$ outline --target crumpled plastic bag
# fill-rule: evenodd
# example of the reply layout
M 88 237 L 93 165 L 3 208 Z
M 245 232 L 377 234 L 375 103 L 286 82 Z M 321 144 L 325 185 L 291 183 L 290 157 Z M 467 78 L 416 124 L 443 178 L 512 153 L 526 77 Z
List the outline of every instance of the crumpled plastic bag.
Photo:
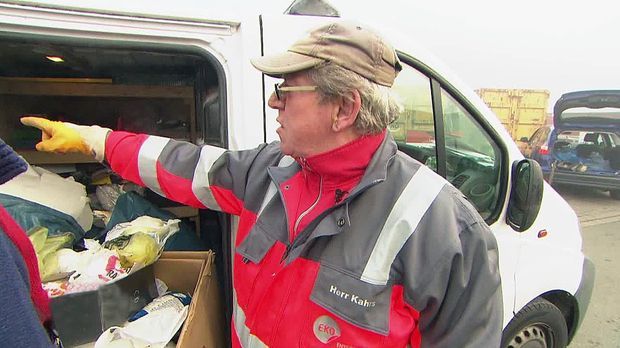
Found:
M 106 236 L 104 246 L 109 249 L 117 251 L 121 259 L 121 262 L 124 267 L 131 267 L 135 264 L 140 264 L 146 266 L 155 262 L 158 258 L 162 251 L 167 239 L 174 234 L 179 231 L 179 219 L 172 219 L 165 222 L 160 219 L 148 216 L 141 216 L 130 222 L 118 224 L 111 229 Z
M 39 204 L 70 216 L 79 224 L 80 228 L 86 231 L 91 229 L 93 218 L 88 199 L 85 186 L 75 181 L 72 177 L 64 178 L 40 167 L 33 166 L 29 166 L 27 171 L 19 175 L 10 181 L 0 186 L 0 193 L 21 198 L 25 200 Z M 44 224 L 39 224 L 44 226 L 51 227 Z
M 123 194 L 119 197 L 109 220 L 106 224 L 106 230 L 101 234 L 93 236 L 94 238 L 102 240 L 107 232 L 120 223 L 125 223 L 133 220 L 141 216 L 147 216 L 159 218 L 165 221 L 176 218 L 173 214 L 156 206 L 155 204 L 134 192 L 128 192 Z M 199 238 L 190 224 L 182 222 L 179 225 L 180 230 L 169 238 L 163 249 L 168 251 L 173 250 L 191 251 L 208 250 L 203 241 Z M 124 185 L 124 191 L 128 190 Z
M 164 244 L 166 239 L 179 230 L 179 219 L 171 219 L 167 221 L 164 221 L 158 218 L 147 216 L 141 216 L 131 221 L 118 224 L 111 229 L 107 234 L 105 240 L 106 242 L 116 238 L 122 235 L 130 235 L 139 232 L 147 233 L 153 236 L 159 244 Z
M 128 268 L 132 267 L 137 264 L 145 266 L 149 265 L 155 262 L 160 254 L 160 247 L 155 239 L 149 234 L 141 232 L 138 232 L 130 235 L 123 235 L 109 241 L 104 244 L 106 248 L 116 251 L 119 255 L 122 266 Z
M 104 210 L 111 211 L 113 210 L 120 195 L 124 193 L 120 185 L 114 184 L 108 184 L 106 185 L 101 185 L 96 187 L 95 193 L 98 201 L 101 206 Z
M 167 347 L 167 345 L 181 327 L 188 314 L 191 297 L 186 294 L 171 292 L 155 299 L 135 315 L 121 327 L 112 327 L 102 333 L 96 342 L 94 348 L 115 347 L 140 348 L 160 348 Z
M 86 250 L 79 252 L 68 249 L 57 250 L 52 263 L 50 262 L 51 273 L 69 275 L 68 279 L 45 283 L 44 288 L 51 297 L 70 293 L 94 290 L 104 284 L 123 278 L 129 274 L 155 262 L 159 257 L 168 238 L 179 230 L 178 224 L 181 220 L 175 219 L 165 221 L 147 216 L 142 216 L 130 222 L 118 224 L 108 233 L 106 242 L 102 245 L 97 241 L 90 239 L 84 239 Z M 35 243 L 41 244 L 41 237 L 37 237 Z M 53 280 L 51 276 L 45 280 Z
M 132 270 L 122 267 L 120 257 L 116 251 L 103 248 L 97 241 L 93 240 L 85 239 L 85 245 L 87 250 L 76 252 L 71 249 L 62 249 L 56 252 L 57 262 L 57 269 L 59 273 L 68 275 L 68 278 L 56 281 L 43 283 L 43 287 L 51 297 L 60 296 L 66 294 L 94 290 L 104 284 L 112 282 L 121 279 L 130 274 Z
M 73 234 L 75 243 L 84 237 L 85 231 L 73 217 L 57 210 L 22 198 L 0 193 L 0 203 L 22 228 L 27 231 L 43 225 L 48 231 L 48 235 L 53 236 L 62 234 L 69 232 Z
M 72 245 L 74 238 L 73 234 L 67 233 L 54 236 L 50 236 L 47 228 L 38 225 L 37 227 L 30 229 L 27 233 L 35 251 L 37 258 L 39 271 L 42 282 L 46 282 L 54 279 L 63 272 L 60 268 L 58 260 L 58 255 L 63 249 Z

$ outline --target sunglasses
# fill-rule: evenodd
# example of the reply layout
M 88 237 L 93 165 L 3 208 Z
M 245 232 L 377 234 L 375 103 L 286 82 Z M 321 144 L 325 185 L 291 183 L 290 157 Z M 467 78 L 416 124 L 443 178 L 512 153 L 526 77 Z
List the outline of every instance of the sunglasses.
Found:
M 282 84 L 275 84 L 274 87 L 275 94 L 277 99 L 281 101 L 283 101 L 285 98 L 286 93 L 293 92 L 309 92 L 314 91 L 318 89 L 318 86 L 282 86 Z

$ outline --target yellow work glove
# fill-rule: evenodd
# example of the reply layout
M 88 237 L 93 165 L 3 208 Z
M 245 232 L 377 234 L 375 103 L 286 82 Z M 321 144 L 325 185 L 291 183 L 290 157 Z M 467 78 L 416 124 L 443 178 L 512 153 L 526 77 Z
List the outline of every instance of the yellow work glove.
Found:
M 23 117 L 19 120 L 25 125 L 34 127 L 42 130 L 42 141 L 35 145 L 38 151 L 63 153 L 74 152 L 78 152 L 94 156 L 99 162 L 103 161 L 105 154 L 105 140 L 110 129 L 97 126 L 81 126 L 66 122 L 54 121 L 39 117 Z

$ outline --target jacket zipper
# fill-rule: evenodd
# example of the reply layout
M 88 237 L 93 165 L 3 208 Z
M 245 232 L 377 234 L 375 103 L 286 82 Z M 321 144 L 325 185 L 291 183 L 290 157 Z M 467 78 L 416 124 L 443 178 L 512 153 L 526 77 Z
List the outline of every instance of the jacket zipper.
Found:
M 320 180 L 319 187 L 319 193 L 316 199 L 312 205 L 307 209 L 300 214 L 296 220 L 293 230 L 296 236 L 293 240 L 287 244 L 285 252 L 284 252 L 280 261 L 281 263 L 285 261 L 289 254 L 291 250 L 299 236 L 296 232 L 302 219 L 312 211 L 318 204 L 320 200 L 322 195 L 323 183 L 323 177 L 319 176 Z
M 326 216 L 338 207 L 344 204 L 346 204 L 360 194 L 369 188 L 381 182 L 385 181 L 385 178 L 380 178 L 371 181 L 365 185 L 353 190 L 352 193 L 339 203 L 327 209 L 321 214 L 314 219 L 316 220 Z M 301 233 L 297 234 L 292 242 L 287 243 L 285 252 L 283 254 L 280 262 L 282 263 L 286 260 L 292 249 L 303 243 L 298 243 L 303 239 L 304 243 L 311 232 L 307 227 Z M 296 231 L 303 215 L 307 215 L 312 208 L 318 203 L 322 193 L 322 184 L 323 178 L 320 174 L 320 186 L 319 195 L 314 204 L 301 215 L 297 220 L 293 231 Z M 300 158 L 301 166 L 309 169 L 309 166 L 304 158 Z M 389 163 L 397 155 L 393 154 L 387 161 Z M 283 209 L 287 209 L 286 204 Z
M 299 215 L 295 223 L 293 231 L 297 236 L 297 230 L 302 219 L 312 211 L 318 204 L 322 195 L 323 182 L 323 178 L 324 177 L 320 176 L 319 192 L 317 197 L 313 204 L 307 209 Z
M 357 190 L 351 195 L 350 195 L 341 202 L 329 208 L 321 214 L 314 219 L 320 219 L 328 215 L 334 210 L 340 206 L 346 204 L 367 189 L 379 183 L 384 181 L 384 179 L 377 179 L 372 181 L 366 185 Z M 311 232 L 312 231 L 307 228 L 311 226 L 309 225 L 300 233 L 299 233 L 293 241 L 287 244 L 285 252 L 283 254 L 280 262 L 282 263 L 286 260 L 292 249 L 293 249 L 304 243 Z M 298 225 L 296 222 L 295 231 Z M 308 212 L 312 207 L 307 210 Z M 322 182 L 322 176 L 321 178 L 321 184 Z M 318 202 L 318 198 L 316 203 Z M 303 240 L 303 242 L 299 241 Z

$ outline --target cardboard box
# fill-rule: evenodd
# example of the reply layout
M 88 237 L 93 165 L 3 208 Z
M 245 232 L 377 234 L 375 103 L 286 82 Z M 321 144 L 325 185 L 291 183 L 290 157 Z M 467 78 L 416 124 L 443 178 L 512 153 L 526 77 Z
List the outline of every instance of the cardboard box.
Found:
M 216 256 L 212 251 L 206 252 L 164 252 L 154 267 L 155 277 L 164 281 L 171 290 L 186 292 L 192 294 L 192 301 L 190 305 L 188 316 L 181 330 L 180 337 L 177 343 L 176 348 L 198 348 L 225 347 L 225 333 L 223 309 L 220 299 L 214 261 Z
M 156 263 L 128 277 L 106 286 L 117 284 L 114 289 L 137 290 L 142 294 L 142 288 L 139 284 L 146 285 L 150 292 L 150 286 L 155 286 L 154 278 L 158 278 L 165 282 L 170 290 L 189 293 L 192 297 L 187 318 L 182 328 L 177 344 L 178 348 L 225 347 L 223 311 L 220 301 L 214 262 L 214 252 L 206 252 L 164 252 Z M 52 309 L 59 334 L 65 347 L 72 347 L 88 342 L 83 347 L 92 347 L 99 336 L 113 320 L 109 319 L 98 321 L 102 316 L 101 307 L 91 304 L 112 301 L 117 301 L 118 297 L 125 298 L 131 298 L 126 291 L 116 293 L 112 296 L 100 297 L 108 291 L 101 288 L 97 291 L 73 295 L 83 295 L 72 301 L 68 298 L 58 302 L 65 295 L 53 300 Z M 122 312 L 128 312 L 117 325 L 122 324 L 131 314 L 144 306 L 140 305 L 137 309 L 130 311 L 123 307 Z M 91 324 L 94 320 L 101 325 L 94 328 Z M 79 323 L 93 331 L 87 331 L 79 327 Z M 132 283 L 122 282 L 126 279 Z M 136 275 L 140 279 L 133 279 Z M 80 307 L 78 303 L 84 306 Z

